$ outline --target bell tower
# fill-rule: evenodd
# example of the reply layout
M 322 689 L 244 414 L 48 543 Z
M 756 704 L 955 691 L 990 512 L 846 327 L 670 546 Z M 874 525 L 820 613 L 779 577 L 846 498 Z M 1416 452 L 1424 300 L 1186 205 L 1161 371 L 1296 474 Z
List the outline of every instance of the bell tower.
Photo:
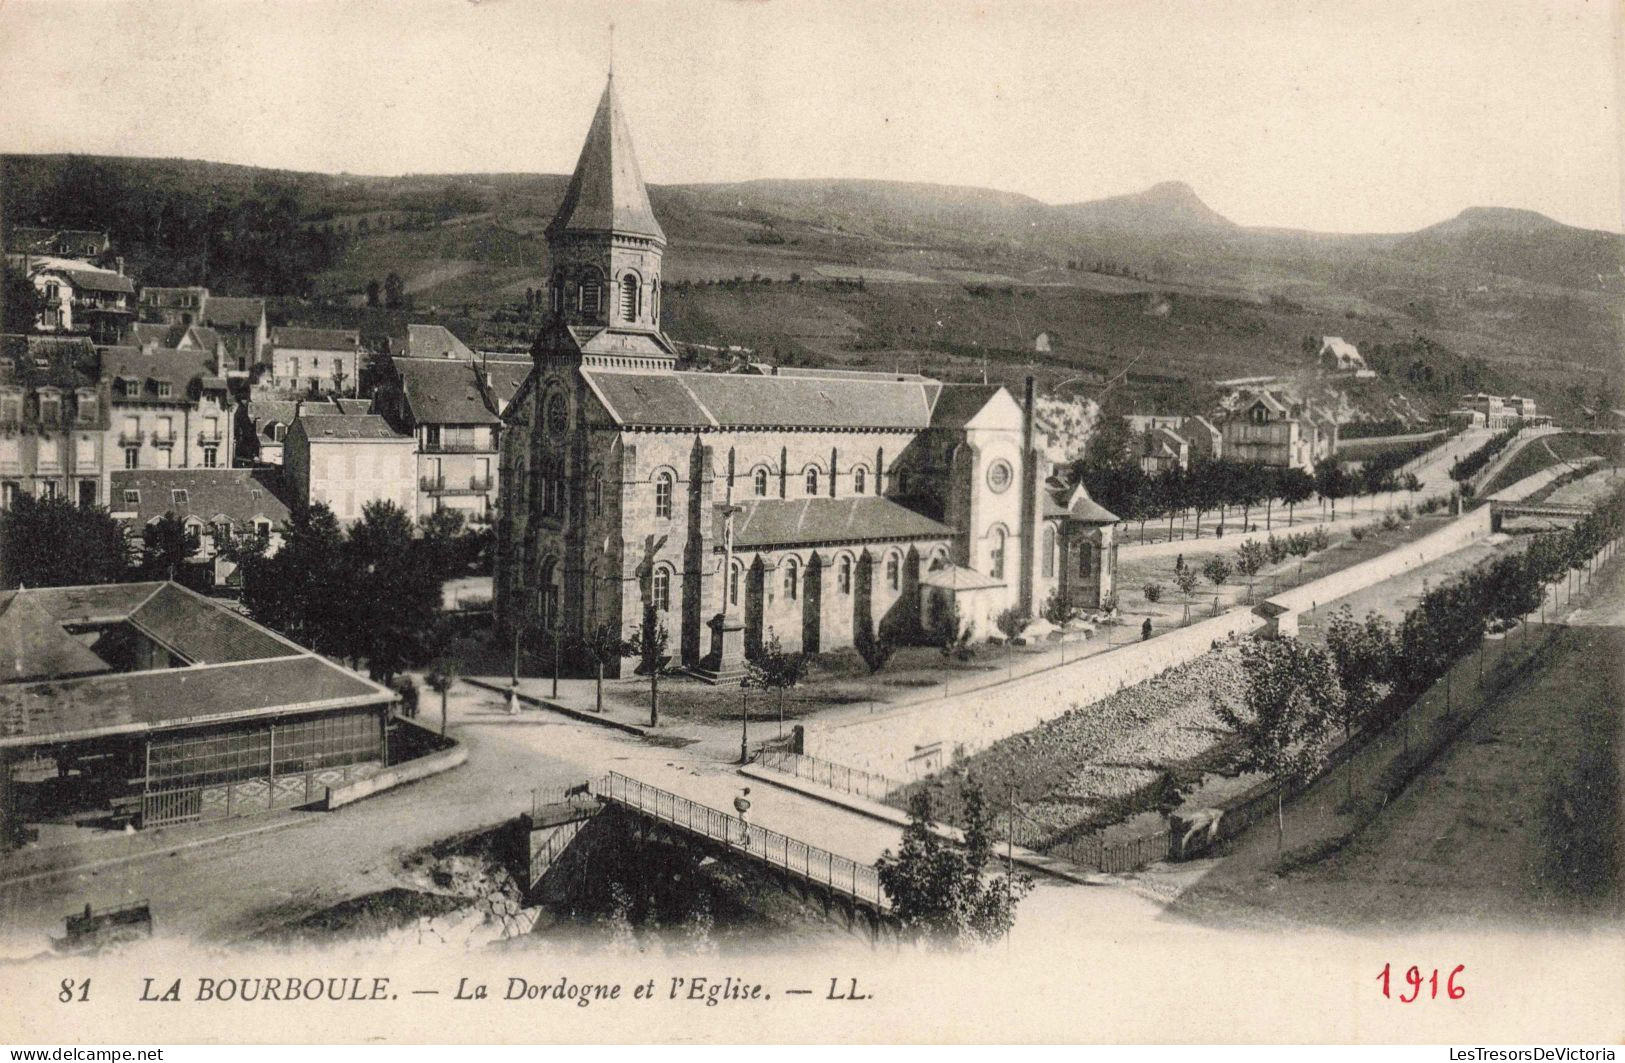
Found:
M 670 368 L 675 354 L 660 332 L 661 264 L 666 239 L 652 209 L 611 75 L 603 92 L 563 201 L 545 233 L 549 248 L 548 325 L 543 338 L 569 342 L 546 342 L 553 356 L 579 352 L 579 364 L 635 368 Z

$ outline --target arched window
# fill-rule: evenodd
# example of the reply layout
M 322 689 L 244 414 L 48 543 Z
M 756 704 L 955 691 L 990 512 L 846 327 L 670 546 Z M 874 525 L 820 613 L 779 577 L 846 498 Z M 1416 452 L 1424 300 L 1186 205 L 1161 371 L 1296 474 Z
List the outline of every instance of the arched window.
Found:
M 658 566 L 653 571 L 651 581 L 651 595 L 652 603 L 657 610 L 667 612 L 670 608 L 670 589 L 671 571 L 664 566 Z
M 861 466 L 856 466 L 853 470 L 853 493 L 860 495 L 866 493 L 866 482 L 867 476 L 865 467 Z
M 810 467 L 806 470 L 805 477 L 805 488 L 807 496 L 817 496 L 819 492 L 819 471 L 817 467 Z
M 742 566 L 737 561 L 730 566 L 728 594 L 729 606 L 737 606 L 739 601 Z
M 1002 527 L 993 530 L 991 534 L 990 565 L 989 574 L 996 579 L 1004 578 L 1006 543 L 1007 534 Z
M 630 322 L 637 320 L 640 288 L 637 276 L 629 272 L 622 279 L 620 285 L 620 315 L 622 320 Z
M 753 490 L 756 497 L 766 497 L 768 490 L 768 471 L 764 468 L 757 468 L 753 474 Z
M 887 556 L 885 570 L 887 584 L 890 590 L 896 591 L 900 589 L 900 559 L 897 554 L 893 553 Z
M 596 314 L 600 311 L 602 282 L 597 270 L 588 272 L 582 279 L 578 291 L 578 309 L 584 313 Z
M 1046 578 L 1053 578 L 1055 574 L 1056 531 L 1053 525 L 1047 525 L 1043 532 L 1041 552 L 1041 560 L 1042 576 Z
M 672 513 L 673 479 L 669 472 L 663 471 L 656 475 L 655 486 L 655 515 L 659 518 L 670 518 Z
M 797 562 L 793 559 L 787 559 L 784 564 L 784 595 L 786 600 L 793 601 L 798 598 L 799 586 L 799 568 Z
M 851 594 L 852 586 L 852 561 L 850 557 L 842 556 L 839 561 L 837 582 L 839 592 L 843 594 Z
M 656 327 L 659 327 L 660 315 L 660 280 L 657 275 L 651 282 L 651 318 Z

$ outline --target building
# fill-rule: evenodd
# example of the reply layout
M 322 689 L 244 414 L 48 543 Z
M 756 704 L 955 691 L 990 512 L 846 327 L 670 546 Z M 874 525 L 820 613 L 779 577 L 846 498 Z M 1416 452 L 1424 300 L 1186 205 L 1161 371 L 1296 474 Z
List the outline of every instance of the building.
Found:
M 1244 398 L 1223 422 L 1223 455 L 1230 459 L 1286 468 L 1297 468 L 1312 473 L 1316 465 L 1336 452 L 1337 424 L 1331 416 L 1306 404 L 1293 401 L 1277 391 L 1260 390 Z
M 383 417 L 371 414 L 313 413 L 307 408 L 299 413 L 286 435 L 282 462 L 293 505 L 327 504 L 343 524 L 359 520 L 367 503 L 375 501 L 390 501 L 410 515 L 418 513 L 417 442 L 414 436 L 394 430 Z
M 237 457 L 243 464 L 282 465 L 285 437 L 299 413 L 302 400 L 252 397 L 239 406 L 236 421 Z
M 209 289 L 190 285 L 189 287 L 142 287 L 139 300 L 139 318 L 144 323 L 187 326 L 202 321 L 203 308 L 210 296 Z
M 467 363 L 472 362 L 475 358 L 474 352 L 448 329 L 441 325 L 409 324 L 405 356 L 413 358 L 427 358 L 450 359 Z
M 105 460 L 110 469 L 220 468 L 232 466 L 235 442 L 231 429 L 234 405 L 224 379 L 217 375 L 217 355 L 202 348 L 163 348 L 105 347 L 100 348 L 103 376 L 109 381 L 112 423 L 106 435 Z
M 108 391 L 102 381 L 97 350 L 86 340 L 62 340 L 39 337 L 7 336 L 0 338 L 0 509 L 10 508 L 20 493 L 39 498 L 66 497 L 83 506 L 103 504 L 108 496 L 108 469 L 102 444 L 109 425 Z
M 321 657 L 216 603 L 170 582 L 0 591 L 0 656 L 10 663 L 0 674 L 0 805 L 6 817 L 3 845 L 16 843 L 20 817 L 34 831 L 74 841 L 83 830 L 132 824 L 141 827 L 240 816 L 323 801 L 327 788 L 369 776 L 388 764 L 393 692 Z
M 951 616 L 980 636 L 1006 607 L 1034 615 L 1055 595 L 1080 608 L 1099 608 L 1111 591 L 1115 550 L 1110 513 L 1051 493 L 1035 432 L 1033 387 L 1022 405 L 1000 386 L 946 384 L 913 375 L 809 370 L 746 374 L 678 372 L 674 348 L 659 329 L 665 235 L 650 206 L 612 83 L 606 87 L 558 213 L 549 226 L 548 316 L 533 348 L 533 369 L 503 414 L 500 525 L 497 532 L 496 606 L 502 624 L 538 630 L 568 645 L 601 625 L 625 632 L 652 609 L 668 630 L 673 660 L 706 676 L 727 675 L 771 636 L 792 650 L 828 651 L 882 635 L 924 637 L 927 623 Z
M 181 332 L 189 326 L 198 325 L 212 329 L 225 348 L 219 375 L 230 378 L 247 377 L 257 365 L 264 363 L 269 336 L 264 298 L 213 295 L 206 287 L 142 288 L 139 307 L 142 323 L 148 326 L 147 332 L 138 330 L 130 342 L 142 347 L 155 338 L 160 346 L 177 346 Z M 178 330 L 159 335 L 151 331 L 151 327 L 166 325 Z
M 354 393 L 358 383 L 361 364 L 361 344 L 358 330 L 291 327 L 276 327 L 270 333 L 270 366 L 271 386 L 288 391 L 318 393 Z
M 1366 379 L 1375 377 L 1376 373 L 1368 368 L 1364 358 L 1359 352 L 1356 345 L 1340 337 L 1334 336 L 1324 336 L 1322 340 L 1317 356 L 1322 368 L 1331 373 L 1351 374 L 1357 378 Z
M 113 472 L 109 507 L 114 517 L 122 522 L 133 539 L 142 540 L 145 530 L 169 513 L 181 518 L 195 546 L 192 562 L 207 569 L 206 575 L 186 583 L 193 586 L 237 584 L 237 561 L 226 556 L 227 548 L 251 540 L 263 543 L 268 554 L 275 553 L 282 543 L 282 530 L 290 512 L 280 469 L 219 468 L 215 469 L 121 470 Z
M 1197 416 L 1151 414 L 1147 415 L 1127 415 L 1123 418 L 1137 441 L 1132 456 L 1148 474 L 1157 474 L 1173 467 L 1188 469 L 1193 462 L 1218 460 L 1224 456 L 1223 433 L 1207 419 Z
M 85 335 L 99 343 L 114 343 L 135 316 L 133 282 L 120 271 L 104 269 L 82 260 L 53 257 L 21 256 L 24 272 L 34 284 L 40 303 L 35 326 L 40 332 Z
M 443 357 L 399 357 L 391 359 L 391 379 L 377 394 L 378 409 L 398 431 L 414 436 L 417 446 L 418 508 L 415 516 L 420 519 L 438 510 L 459 510 L 470 523 L 486 524 L 491 518 L 498 495 L 497 469 L 500 422 L 493 397 L 487 392 L 483 376 L 474 364 Z
M 55 256 L 100 263 L 109 256 L 111 248 L 110 236 L 106 231 L 64 229 L 19 226 L 10 228 L 7 234 L 7 252 L 17 254 Z

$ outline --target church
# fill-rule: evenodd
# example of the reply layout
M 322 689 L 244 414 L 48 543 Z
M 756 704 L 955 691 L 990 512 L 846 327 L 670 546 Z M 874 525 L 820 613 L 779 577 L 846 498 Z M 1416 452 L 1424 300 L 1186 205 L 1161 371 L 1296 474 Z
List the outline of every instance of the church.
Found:
M 547 318 L 532 348 L 533 368 L 503 415 L 494 602 L 500 626 L 557 641 L 566 660 L 582 668 L 581 638 L 603 627 L 624 637 L 652 610 L 668 634 L 672 664 L 711 679 L 740 674 L 745 659 L 771 638 L 790 651 L 823 652 L 882 638 L 900 642 L 993 634 L 1004 610 L 1041 616 L 1056 599 L 1083 613 L 1111 604 L 1116 518 L 1082 491 L 1055 483 L 1035 430 L 1033 383 L 1020 403 L 1000 385 L 946 383 L 913 374 L 782 368 L 750 374 L 679 371 L 676 350 L 659 328 L 665 234 L 653 212 L 611 78 L 603 93 L 562 204 L 548 227 Z

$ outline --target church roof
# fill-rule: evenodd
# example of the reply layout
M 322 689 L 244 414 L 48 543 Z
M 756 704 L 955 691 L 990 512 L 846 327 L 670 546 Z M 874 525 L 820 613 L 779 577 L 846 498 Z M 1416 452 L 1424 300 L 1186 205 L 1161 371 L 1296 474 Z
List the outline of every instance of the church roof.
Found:
M 704 373 L 631 372 L 586 368 L 581 371 L 617 424 L 630 427 L 675 428 L 782 428 L 919 430 L 932 426 L 928 394 L 936 384 L 908 381 Z
M 863 542 L 877 540 L 949 538 L 955 534 L 951 528 L 882 496 L 850 496 L 838 498 L 818 497 L 781 500 L 751 500 L 740 503 L 741 511 L 734 522 L 735 547 L 756 549 L 819 543 Z M 721 535 L 719 514 L 718 541 Z
M 558 212 L 546 231 L 550 238 L 565 232 L 617 232 L 665 241 L 664 233 L 653 212 L 632 146 L 631 138 L 611 78 L 604 90 L 575 169 Z

